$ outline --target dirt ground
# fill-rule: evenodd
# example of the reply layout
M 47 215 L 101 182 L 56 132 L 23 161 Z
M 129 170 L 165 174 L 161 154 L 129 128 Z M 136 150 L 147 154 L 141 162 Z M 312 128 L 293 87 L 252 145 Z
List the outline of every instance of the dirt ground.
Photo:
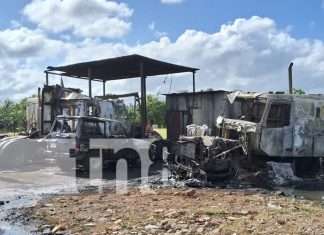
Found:
M 46 234 L 52 230 L 64 235 L 64 230 L 68 230 L 71 234 L 227 234 L 231 235 L 238 234 L 324 234 L 324 208 L 320 203 L 306 200 L 297 200 L 272 193 L 262 193 L 262 191 L 207 189 L 155 189 L 149 193 L 143 193 L 137 188 L 130 188 L 127 194 L 121 195 L 111 190 L 107 190 L 102 193 L 91 192 L 72 195 L 54 196 L 43 200 L 34 207 L 24 209 L 23 216 L 40 223 L 39 227 L 34 230 Z

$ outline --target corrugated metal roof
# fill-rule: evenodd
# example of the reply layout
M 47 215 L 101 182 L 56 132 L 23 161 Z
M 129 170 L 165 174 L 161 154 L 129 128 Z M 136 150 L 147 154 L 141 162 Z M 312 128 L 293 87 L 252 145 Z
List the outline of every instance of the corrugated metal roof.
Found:
M 187 72 L 194 72 L 200 69 L 198 69 L 169 63 L 153 59 L 139 55 L 131 55 L 107 59 L 80 63 L 57 67 L 49 66 L 45 72 L 50 72 L 60 74 L 60 75 L 86 79 L 88 78 L 88 69 L 91 68 L 91 78 L 96 81 L 105 81 L 138 77 L 141 77 L 141 73 L 140 64 L 143 63 L 144 76 L 153 76 L 158 75 L 178 73 Z

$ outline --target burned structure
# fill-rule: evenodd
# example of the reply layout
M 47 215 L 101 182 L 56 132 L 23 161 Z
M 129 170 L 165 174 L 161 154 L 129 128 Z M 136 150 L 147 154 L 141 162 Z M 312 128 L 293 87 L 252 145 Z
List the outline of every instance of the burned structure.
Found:
M 320 95 L 305 95 L 250 93 L 236 92 L 228 93 L 219 116 L 212 127 L 216 127 L 220 135 L 214 136 L 209 136 L 206 127 L 194 126 L 188 126 L 186 136 L 181 136 L 174 151 L 169 158 L 170 167 L 182 171 L 186 176 L 204 173 L 209 178 L 223 177 L 225 172 L 230 176 L 232 169 L 241 167 L 242 162 L 247 161 L 252 158 L 265 161 L 291 162 L 296 175 L 318 173 L 321 167 L 321 161 L 324 155 L 323 141 L 324 131 L 324 97 Z M 246 160 L 241 158 L 247 156 Z
M 168 139 L 173 141 L 177 141 L 181 135 L 186 135 L 187 132 L 186 127 L 194 123 L 194 124 L 202 126 L 202 125 L 206 125 L 212 129 L 211 134 L 215 136 L 220 135 L 215 125 L 215 121 L 220 114 L 225 104 L 227 99 L 227 91 L 209 91 L 207 92 L 199 92 L 191 93 L 193 92 L 183 93 L 174 93 L 166 95 L 166 115 L 167 131 Z
M 67 88 L 57 85 L 52 86 L 44 86 L 42 90 L 39 98 L 31 98 L 27 100 L 27 126 L 32 126 L 41 131 L 41 135 L 45 135 L 49 133 L 52 124 L 56 116 L 60 115 L 73 116 L 80 116 L 99 117 L 113 119 L 117 119 L 116 113 L 120 109 L 126 108 L 122 101 L 117 99 L 111 100 L 106 100 L 98 98 L 90 98 L 89 96 L 83 95 L 79 89 Z M 126 126 L 131 126 L 128 124 L 126 123 Z M 130 129 L 128 129 L 129 133 Z

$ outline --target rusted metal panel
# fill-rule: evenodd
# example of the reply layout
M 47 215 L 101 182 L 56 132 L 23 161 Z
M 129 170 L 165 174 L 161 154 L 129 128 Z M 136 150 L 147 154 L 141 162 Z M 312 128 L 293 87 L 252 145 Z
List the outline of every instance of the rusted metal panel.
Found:
M 182 118 L 183 120 L 183 113 L 181 112 L 169 112 L 167 116 L 167 135 L 168 139 L 173 140 L 178 140 L 180 135 L 182 134 L 182 129 L 183 123 Z
M 323 157 L 324 155 L 324 136 L 315 136 L 314 139 L 314 147 L 313 156 L 316 157 Z
M 183 93 L 174 94 L 170 94 L 166 96 L 167 126 L 168 132 L 173 133 L 175 128 L 180 129 L 175 132 L 180 133 L 185 132 L 186 126 L 191 124 L 202 125 L 206 125 L 212 128 L 212 132 L 214 135 L 218 133 L 215 127 L 215 123 L 216 119 L 220 114 L 224 105 L 225 105 L 227 92 L 225 91 L 211 91 L 209 92 Z M 180 127 L 176 127 L 173 122 L 173 119 L 169 117 L 173 115 L 174 112 L 182 112 L 179 123 L 182 123 Z M 172 136 L 173 140 L 177 140 L 179 136 L 175 136 L 172 134 L 169 135 Z

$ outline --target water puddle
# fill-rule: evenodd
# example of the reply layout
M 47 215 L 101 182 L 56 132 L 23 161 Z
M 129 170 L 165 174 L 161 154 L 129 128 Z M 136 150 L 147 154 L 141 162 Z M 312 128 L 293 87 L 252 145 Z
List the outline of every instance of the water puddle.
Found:
M 282 191 L 287 195 L 290 195 L 294 196 L 299 199 L 306 199 L 316 201 L 323 203 L 324 201 L 324 181 L 322 180 L 318 182 L 312 182 L 308 184 L 299 185 L 287 187 L 279 187 L 278 189 Z
M 14 226 L 9 224 L 5 222 L 0 222 L 0 234 L 3 235 L 28 235 L 32 233 L 23 229 L 18 226 Z

